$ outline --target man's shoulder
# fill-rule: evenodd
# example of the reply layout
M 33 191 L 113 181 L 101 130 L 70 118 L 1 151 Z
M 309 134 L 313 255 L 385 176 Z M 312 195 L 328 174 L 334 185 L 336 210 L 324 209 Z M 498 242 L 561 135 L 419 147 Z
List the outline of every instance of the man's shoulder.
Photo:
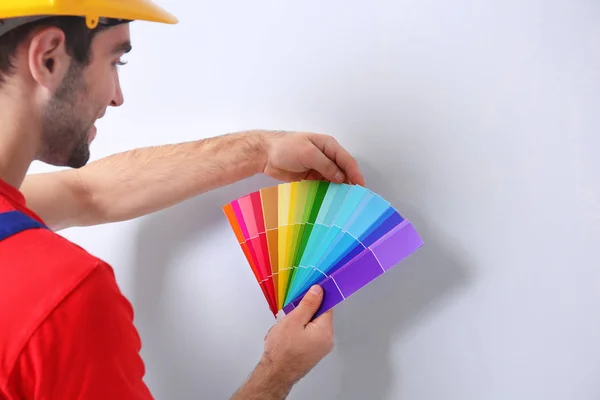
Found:
M 6 222 L 9 226 L 5 232 L 0 228 L 0 256 L 11 257 L 18 263 L 24 263 L 28 260 L 36 260 L 43 259 L 51 264 L 54 259 L 62 264 L 67 260 L 78 259 L 87 259 L 96 262 L 101 261 L 87 252 L 86 250 L 46 227 L 43 221 L 29 210 L 5 209 L 0 203 L 0 222 Z M 8 233 L 7 237 L 2 233 Z
M 57 233 L 41 226 L 21 231 L 0 241 L 0 287 L 12 279 L 12 284 L 17 288 L 22 285 L 40 285 L 42 290 L 48 287 L 60 286 L 64 285 L 68 286 L 81 280 L 95 268 L 106 263 L 76 244 Z
M 106 263 L 60 235 L 48 229 L 35 228 L 25 230 L 0 241 L 0 294 L 0 326 L 4 327 L 0 332 L 0 377 L 10 369 L 19 352 L 33 333 L 58 306 L 69 296 L 96 270 L 101 269 L 113 279 L 112 268 Z
M 2 307 L 2 303 L 10 301 L 5 306 L 19 304 L 24 306 L 30 303 L 24 299 L 29 298 L 48 303 L 48 299 L 55 296 L 65 296 L 94 269 L 100 266 L 110 268 L 104 261 L 91 254 L 80 246 L 57 233 L 45 227 L 43 223 L 19 210 L 2 210 L 0 217 L 5 217 L 9 214 L 9 219 L 0 219 L 6 226 L 0 226 L 0 240 L 0 293 L 9 293 L 9 296 L 0 296 L 0 324 L 6 307 Z

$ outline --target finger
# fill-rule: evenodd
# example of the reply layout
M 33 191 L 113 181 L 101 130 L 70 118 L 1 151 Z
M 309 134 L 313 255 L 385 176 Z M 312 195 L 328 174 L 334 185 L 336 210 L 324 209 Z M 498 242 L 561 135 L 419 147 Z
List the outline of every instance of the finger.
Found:
M 318 317 L 311 322 L 312 325 L 322 330 L 327 330 L 325 331 L 332 332 L 333 330 L 333 309 L 329 310 Z
M 342 170 L 338 167 L 334 161 L 326 156 L 323 151 L 313 144 L 312 143 L 309 149 L 305 154 L 304 157 L 301 161 L 302 165 L 306 168 L 315 171 L 329 181 L 337 183 L 342 183 L 346 178 Z
M 307 176 L 306 179 L 309 180 L 324 180 L 324 178 L 319 172 L 312 170 L 311 170 Z
M 309 323 L 312 318 L 320 306 L 322 301 L 323 296 L 323 292 L 322 288 L 318 285 L 313 285 L 309 291 L 305 294 L 301 301 L 298 305 L 289 315 L 290 319 L 300 322 L 304 326 Z
M 325 156 L 331 160 L 345 173 L 348 182 L 364 186 L 365 182 L 364 178 L 357 161 L 351 156 L 349 152 L 342 147 L 333 137 L 326 135 L 316 134 L 309 137 L 315 146 L 323 152 Z

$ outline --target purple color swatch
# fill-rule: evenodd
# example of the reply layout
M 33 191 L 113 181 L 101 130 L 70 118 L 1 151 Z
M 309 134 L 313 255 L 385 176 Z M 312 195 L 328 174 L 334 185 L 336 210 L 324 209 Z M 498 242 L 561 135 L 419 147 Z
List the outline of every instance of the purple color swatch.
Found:
M 370 247 L 382 266 L 386 271 L 393 267 L 399 262 L 423 245 L 423 242 L 411 223 L 402 223 L 393 229 L 380 240 L 375 243 Z
M 385 272 L 377 260 L 374 254 L 370 250 L 365 250 L 357 257 L 342 268 L 332 275 L 329 279 L 333 278 L 344 297 L 348 297 L 362 287 L 366 285 L 374 279 Z
M 404 220 L 393 229 L 376 241 L 370 246 L 332 274 L 318 283 L 324 289 L 324 298 L 320 307 L 314 315 L 313 319 L 334 307 L 376 278 L 392 268 L 423 245 L 422 239 L 408 220 Z M 283 308 L 286 315 L 300 303 L 304 293 L 294 301 Z

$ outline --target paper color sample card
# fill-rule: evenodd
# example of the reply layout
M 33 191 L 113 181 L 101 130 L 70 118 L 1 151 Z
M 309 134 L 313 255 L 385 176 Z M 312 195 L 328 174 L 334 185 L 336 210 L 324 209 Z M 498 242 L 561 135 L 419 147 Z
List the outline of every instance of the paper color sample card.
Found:
M 314 318 L 329 310 L 396 265 L 425 244 L 411 223 L 406 219 L 386 200 L 363 186 L 304 180 L 298 182 L 284 183 L 248 194 L 225 205 L 223 209 L 242 250 L 274 316 L 282 310 L 287 314 L 295 308 L 312 285 L 320 284 L 324 291 L 324 300 Z

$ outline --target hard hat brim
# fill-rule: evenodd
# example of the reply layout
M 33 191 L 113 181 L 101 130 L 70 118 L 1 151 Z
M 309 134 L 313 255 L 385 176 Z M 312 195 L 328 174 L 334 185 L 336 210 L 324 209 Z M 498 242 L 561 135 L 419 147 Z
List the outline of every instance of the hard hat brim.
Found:
M 96 24 L 100 18 L 108 18 L 126 20 L 138 20 L 170 24 L 178 24 L 178 19 L 173 15 L 149 0 L 90 0 L 68 1 L 28 0 L 21 0 L 17 1 L 8 1 L 0 3 L 0 20 L 4 20 L 0 25 L 0 32 L 8 30 L 3 27 L 11 24 L 10 19 L 15 18 L 19 20 L 24 19 L 28 22 L 45 17 L 54 16 L 78 16 L 85 17 L 88 22 L 88 26 Z M 17 21 L 18 25 L 23 25 Z

